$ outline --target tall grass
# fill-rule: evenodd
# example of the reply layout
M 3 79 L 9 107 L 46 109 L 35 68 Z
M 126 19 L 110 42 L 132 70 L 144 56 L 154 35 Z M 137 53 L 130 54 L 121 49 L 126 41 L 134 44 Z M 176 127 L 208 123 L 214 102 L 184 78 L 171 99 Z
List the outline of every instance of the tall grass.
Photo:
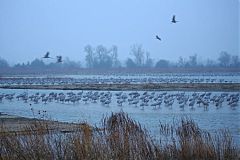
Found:
M 148 160 L 157 159 L 240 159 L 240 149 L 234 145 L 232 138 L 228 131 L 222 130 L 214 134 L 201 130 L 193 120 L 184 118 L 177 123 L 171 124 L 160 124 L 159 131 L 160 140 L 153 140 L 145 129 L 140 124 L 128 117 L 126 113 L 121 112 L 113 114 L 109 117 L 105 117 L 102 121 L 101 127 L 92 127 L 87 124 L 81 125 L 73 130 L 75 132 L 57 132 L 51 129 L 45 121 L 37 121 L 33 124 L 27 126 L 23 128 L 23 132 L 10 132 L 3 126 L 1 127 L 0 142 L 0 159 L 19 159 L 17 160 L 26 159 L 62 159 L 60 160 L 68 159 L 98 159 L 102 160 L 109 159 L 140 159 Z

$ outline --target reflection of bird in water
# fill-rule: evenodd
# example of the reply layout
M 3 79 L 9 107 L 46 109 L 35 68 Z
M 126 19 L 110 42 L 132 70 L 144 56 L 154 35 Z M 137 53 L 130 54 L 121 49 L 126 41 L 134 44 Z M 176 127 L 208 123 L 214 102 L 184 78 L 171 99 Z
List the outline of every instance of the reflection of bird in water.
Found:
M 160 40 L 161 42 L 161 38 L 157 35 L 156 34 L 156 39 Z
M 177 23 L 179 21 L 176 21 L 176 17 L 177 16 L 173 15 L 171 23 L 172 22 L 173 23 Z
M 62 56 L 57 56 L 57 63 L 61 63 L 62 61 Z
M 49 54 L 51 53 L 47 52 L 44 56 L 44 57 L 41 58 L 52 58 L 48 56 L 50 55 Z

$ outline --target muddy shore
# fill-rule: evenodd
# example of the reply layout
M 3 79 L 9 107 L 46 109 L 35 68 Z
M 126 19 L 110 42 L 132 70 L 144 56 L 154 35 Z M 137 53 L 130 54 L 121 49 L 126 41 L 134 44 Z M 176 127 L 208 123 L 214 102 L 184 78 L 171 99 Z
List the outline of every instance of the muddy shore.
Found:
M 60 132 L 62 133 L 73 132 L 87 125 L 83 123 L 76 124 L 78 123 L 72 123 L 62 122 L 51 120 L 46 120 L 34 118 L 29 118 L 12 115 L 10 115 L 3 113 L 0 112 L 0 135 L 6 133 L 19 133 L 24 134 L 29 131 L 27 130 L 31 130 L 35 127 L 32 128 L 30 127 L 40 123 L 43 127 L 42 129 L 45 129 L 44 125 L 45 126 L 47 126 L 46 128 L 48 128 L 48 131 Z

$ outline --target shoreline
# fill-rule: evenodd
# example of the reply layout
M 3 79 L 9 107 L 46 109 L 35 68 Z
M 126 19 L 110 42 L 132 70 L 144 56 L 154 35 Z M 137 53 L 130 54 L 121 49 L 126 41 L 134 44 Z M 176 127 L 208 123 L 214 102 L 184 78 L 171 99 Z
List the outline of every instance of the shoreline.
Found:
M 240 91 L 240 83 L 148 83 L 146 84 L 79 84 L 57 85 L 8 85 L 0 86 L 1 89 L 32 89 L 61 90 L 98 90 L 117 91 L 126 91 L 130 90 L 137 91 L 143 90 L 141 91 L 225 91 L 227 92 Z
M 63 133 L 73 132 L 78 130 L 78 129 L 83 127 L 87 125 L 83 123 L 75 123 L 61 122 L 53 120 L 48 120 L 35 118 L 31 118 L 23 117 L 15 115 L 11 115 L 1 112 L 0 113 L 0 126 L 1 130 L 0 131 L 0 137 L 1 135 L 1 134 L 10 133 L 16 133 L 27 134 L 28 130 L 31 131 L 31 126 L 33 126 L 37 124 L 41 124 L 43 127 L 46 126 L 48 127 L 48 130 L 44 130 L 47 132 L 47 131 L 51 131 Z

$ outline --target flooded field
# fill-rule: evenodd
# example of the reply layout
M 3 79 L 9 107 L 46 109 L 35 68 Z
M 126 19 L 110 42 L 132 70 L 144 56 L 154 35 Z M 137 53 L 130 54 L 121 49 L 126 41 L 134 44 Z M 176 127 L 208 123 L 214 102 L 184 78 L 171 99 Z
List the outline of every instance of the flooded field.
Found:
M 240 83 L 240 73 L 236 72 L 234 73 L 169 73 L 147 74 L 110 74 L 102 75 L 104 74 L 98 75 L 63 75 L 45 76 L 47 75 L 38 76 L 34 75 L 30 76 L 29 75 L 23 76 L 16 76 L 0 77 L 0 85 L 24 85 L 28 84 L 33 85 L 55 85 L 72 84 L 70 85 L 77 84 L 136 84 L 159 83 Z
M 239 145 L 240 133 L 240 119 L 239 92 L 194 92 L 172 91 L 99 91 L 77 90 L 73 91 L 69 90 L 64 91 L 60 90 L 8 89 L 0 89 L 0 111 L 8 114 L 29 117 L 36 117 L 40 118 L 46 116 L 58 121 L 69 122 L 87 122 L 94 125 L 98 125 L 104 115 L 109 115 L 113 112 L 125 111 L 133 118 L 138 121 L 148 129 L 153 136 L 159 132 L 159 122 L 171 122 L 185 116 L 190 117 L 197 122 L 201 128 L 214 132 L 220 129 L 229 129 L 233 135 L 235 140 Z
M 240 83 L 240 73 L 223 73 L 213 74 L 209 73 L 203 74 L 197 73 L 189 74 L 185 73 L 179 74 L 161 73 L 163 74 L 144 74 L 82 75 L 28 76 L 13 76 L 0 78 L 0 86 L 4 88 L 4 86 L 16 86 L 22 89 L 1 89 L 0 90 L 0 112 L 26 117 L 35 117 L 40 118 L 45 117 L 64 122 L 87 122 L 93 125 L 98 125 L 103 117 L 114 112 L 124 111 L 137 121 L 147 128 L 153 136 L 159 132 L 159 127 L 160 121 L 166 123 L 181 119 L 183 117 L 189 117 L 196 121 L 201 128 L 214 132 L 220 129 L 229 129 L 232 134 L 235 141 L 240 145 L 240 107 L 239 96 L 240 92 L 234 86 Z M 229 88 L 224 89 L 224 84 L 233 88 Z M 141 85 L 149 85 L 143 90 Z M 73 90 L 69 90 L 68 86 L 72 86 Z M 196 87 L 189 88 L 193 83 Z M 182 88 L 186 88 L 179 90 L 175 87 Z M 58 89 L 58 90 L 51 89 L 51 87 Z M 40 85 L 40 88 L 35 87 Z M 218 88 L 214 85 L 217 84 Z
M 224 1 L 155 1 L 130 1 L 126 0 L 116 1 L 111 0 L 101 1 L 46 1 L 0 1 L 0 136 L 0 159 L 119 159 L 123 160 L 136 159 L 240 159 L 240 87 L 239 12 L 240 0 Z

